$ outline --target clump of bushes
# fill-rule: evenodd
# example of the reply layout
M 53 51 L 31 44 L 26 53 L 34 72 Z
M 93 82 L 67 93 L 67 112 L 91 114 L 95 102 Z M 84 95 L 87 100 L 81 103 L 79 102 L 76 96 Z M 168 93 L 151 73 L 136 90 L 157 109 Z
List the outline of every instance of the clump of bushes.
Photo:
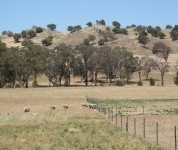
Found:
M 124 82 L 120 80 L 117 80 L 116 82 L 116 86 L 124 86 Z
M 149 79 L 150 85 L 151 86 L 155 86 L 155 80 L 152 78 Z
M 52 39 L 53 41 L 53 36 L 48 36 L 48 37 L 42 40 L 42 44 L 45 46 L 49 46 L 53 44 Z
M 43 32 L 43 28 L 39 27 L 36 27 L 36 33 L 42 33 Z

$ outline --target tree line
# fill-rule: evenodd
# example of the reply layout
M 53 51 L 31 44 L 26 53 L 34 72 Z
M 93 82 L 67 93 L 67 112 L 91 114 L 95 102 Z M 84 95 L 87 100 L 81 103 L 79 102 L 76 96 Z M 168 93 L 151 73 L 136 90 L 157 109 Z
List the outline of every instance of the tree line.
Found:
M 52 49 L 41 46 L 34 43 L 29 39 L 23 41 L 21 48 L 17 47 L 7 48 L 5 43 L 0 40 L 0 88 L 7 87 L 24 87 L 28 88 L 30 80 L 32 82 L 34 87 L 38 85 L 37 81 L 37 77 L 41 75 L 45 75 L 53 86 L 59 87 L 62 86 L 62 80 L 64 86 L 69 86 L 71 81 L 71 77 L 80 77 L 82 82 L 85 82 L 85 86 L 88 86 L 88 81 L 94 82 L 96 87 L 98 83 L 98 74 L 105 74 L 105 83 L 117 83 L 117 81 L 121 81 L 125 84 L 128 84 L 133 74 L 137 72 L 139 76 L 139 82 L 142 82 L 142 77 L 144 74 L 148 80 L 148 75 L 152 69 L 156 69 L 160 71 L 161 77 L 162 87 L 164 84 L 164 78 L 165 74 L 168 70 L 168 62 L 167 62 L 169 55 L 172 51 L 167 45 L 161 42 L 155 43 L 152 49 L 153 54 L 157 55 L 157 59 L 156 61 L 148 57 L 144 57 L 140 58 L 136 57 L 124 47 L 117 47 L 111 48 L 105 45 L 101 46 L 99 45 L 93 47 L 92 42 L 96 38 L 90 36 L 86 39 L 84 41 L 75 47 L 70 46 L 63 43 L 59 45 Z

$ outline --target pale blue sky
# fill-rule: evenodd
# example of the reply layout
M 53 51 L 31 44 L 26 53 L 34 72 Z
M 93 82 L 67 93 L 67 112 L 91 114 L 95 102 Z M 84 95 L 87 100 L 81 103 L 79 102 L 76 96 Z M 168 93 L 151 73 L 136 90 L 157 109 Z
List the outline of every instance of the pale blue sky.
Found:
M 24 29 L 27 29 L 34 25 L 45 27 L 50 23 L 55 23 L 57 26 L 57 30 L 61 31 L 65 31 L 69 25 L 80 25 L 84 26 L 89 21 L 94 23 L 98 19 L 105 19 L 107 24 L 111 25 L 112 21 L 116 20 L 120 22 L 123 27 L 133 24 L 139 25 L 140 24 L 145 25 L 149 25 L 165 27 L 165 25 L 169 24 L 173 25 L 178 24 L 178 0 L 1 0 L 0 17 L 0 33 L 5 30 L 10 30 L 14 32 L 19 32 Z

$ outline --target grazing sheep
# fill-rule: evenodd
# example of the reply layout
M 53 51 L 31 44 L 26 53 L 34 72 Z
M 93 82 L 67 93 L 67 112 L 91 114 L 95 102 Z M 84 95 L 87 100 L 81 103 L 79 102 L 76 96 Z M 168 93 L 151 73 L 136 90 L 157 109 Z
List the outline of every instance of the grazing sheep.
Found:
M 6 114 L 7 116 L 11 115 L 8 111 Z
M 24 112 L 30 112 L 30 108 L 29 107 L 25 107 L 24 110 Z
M 63 105 L 64 110 L 65 109 L 68 109 L 70 107 L 66 105 Z
M 56 108 L 57 107 L 53 106 L 52 105 L 51 110 L 55 110 Z
M 88 105 L 90 109 L 96 109 L 97 107 L 97 105 L 95 104 L 90 104 Z

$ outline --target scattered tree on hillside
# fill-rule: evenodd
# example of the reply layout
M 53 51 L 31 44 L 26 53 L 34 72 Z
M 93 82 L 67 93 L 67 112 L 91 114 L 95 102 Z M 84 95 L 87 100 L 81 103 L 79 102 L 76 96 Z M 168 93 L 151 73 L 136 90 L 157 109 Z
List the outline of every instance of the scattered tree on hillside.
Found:
M 165 58 L 163 59 L 167 62 L 169 56 L 172 51 L 170 47 L 168 47 L 165 43 L 161 42 L 156 42 L 153 47 L 152 49 L 152 53 L 157 55 L 158 57 Z
M 117 21 L 113 21 L 112 24 L 115 28 L 120 28 L 121 26 L 121 24 Z
M 42 33 L 43 32 L 43 28 L 39 27 L 36 27 L 36 33 Z
M 27 33 L 27 38 L 34 38 L 36 36 L 36 32 L 33 30 L 29 30 Z
M 21 35 L 16 33 L 13 35 L 14 41 L 16 43 L 18 43 L 21 37 Z
M 172 30 L 170 34 L 171 34 L 171 37 L 173 41 L 178 40 L 178 25 L 175 25 L 175 26 Z
M 89 22 L 86 24 L 88 27 L 92 27 L 92 22 Z
M 53 41 L 53 36 L 48 36 L 48 37 L 43 39 L 42 41 L 42 45 L 45 46 L 49 46 L 53 44 L 52 39 Z
M 149 41 L 148 37 L 143 34 L 144 33 L 139 33 L 138 39 L 139 43 L 140 43 L 144 45 L 146 45 Z
M 170 25 L 166 25 L 166 29 L 171 29 L 174 28 Z
M 56 29 L 56 25 L 54 24 L 49 24 L 47 25 L 48 29 L 51 29 L 49 30 L 54 31 Z
M 26 30 L 22 30 L 21 35 L 22 38 L 27 38 L 28 33 L 27 32 Z

